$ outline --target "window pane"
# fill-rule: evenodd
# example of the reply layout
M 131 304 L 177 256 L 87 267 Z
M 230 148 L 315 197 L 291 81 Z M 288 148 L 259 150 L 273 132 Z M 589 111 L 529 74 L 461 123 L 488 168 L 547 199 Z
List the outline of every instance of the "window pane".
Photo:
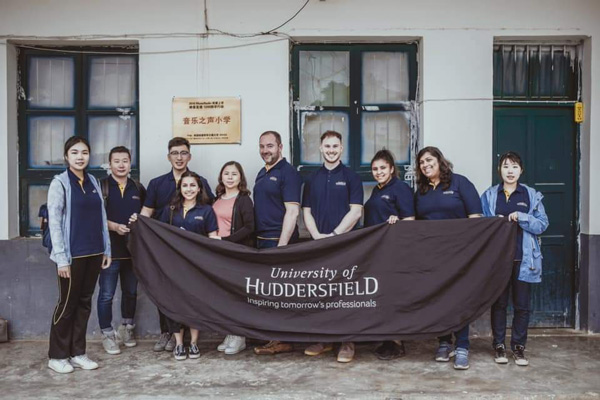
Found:
M 108 163 L 108 154 L 113 147 L 120 146 L 124 146 L 131 150 L 132 158 L 132 166 L 136 166 L 136 117 L 107 116 L 100 117 L 89 117 L 89 138 L 92 151 L 90 162 L 90 167 L 97 167 Z
M 30 61 L 29 78 L 29 91 L 28 96 L 29 106 L 35 108 L 74 108 L 74 59 L 67 57 L 32 57 Z
M 390 150 L 394 155 L 397 163 L 404 164 L 409 163 L 410 159 L 409 155 L 410 149 L 410 112 L 365 112 L 362 116 L 362 148 L 361 165 L 369 165 L 376 152 L 384 148 Z
M 124 56 L 120 57 L 95 57 L 91 58 L 90 73 L 89 100 L 89 107 L 96 108 L 134 107 L 135 103 L 136 81 L 136 61 L 135 57 Z
M 349 52 L 315 51 L 300 51 L 299 60 L 300 66 L 299 79 L 300 97 L 300 105 L 305 106 L 349 106 Z
M 343 112 L 303 112 L 301 115 L 301 151 L 300 158 L 301 164 L 321 164 L 323 161 L 319 150 L 320 142 L 320 137 L 326 130 L 333 130 L 338 132 L 342 135 L 344 147 L 342 155 L 342 163 L 349 164 L 349 138 L 348 134 L 349 128 L 349 122 L 348 115 Z
M 63 155 L 64 149 L 63 145 L 67 139 L 75 134 L 75 117 L 57 117 L 41 116 L 39 117 L 29 117 L 28 121 L 29 153 L 29 166 L 36 168 L 62 168 L 64 165 L 64 159 Z
M 47 185 L 30 185 L 28 188 L 29 220 L 28 226 L 30 230 L 40 230 L 40 221 L 38 216 L 40 207 L 43 203 L 44 205 L 47 201 L 47 194 L 49 186 Z
M 362 100 L 363 104 L 394 104 L 409 100 L 409 75 L 408 54 L 401 52 L 363 52 L 362 68 L 363 89 Z

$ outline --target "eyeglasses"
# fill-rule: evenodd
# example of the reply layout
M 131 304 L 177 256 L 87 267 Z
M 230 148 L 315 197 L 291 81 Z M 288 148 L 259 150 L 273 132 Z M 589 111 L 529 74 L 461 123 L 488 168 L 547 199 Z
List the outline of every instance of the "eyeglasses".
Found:
M 176 157 L 180 156 L 182 157 L 186 157 L 190 155 L 190 152 L 186 151 L 182 151 L 178 152 L 177 151 L 173 151 L 169 153 L 170 155 L 171 156 Z

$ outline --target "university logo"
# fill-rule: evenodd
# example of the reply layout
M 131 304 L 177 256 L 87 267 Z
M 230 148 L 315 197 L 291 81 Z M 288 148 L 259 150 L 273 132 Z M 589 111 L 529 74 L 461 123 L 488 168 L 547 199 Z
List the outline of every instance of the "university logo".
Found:
M 138 196 L 134 196 L 136 195 L 132 196 L 132 199 L 139 200 L 140 200 L 140 197 Z
M 444 191 L 443 194 L 446 195 L 450 195 L 454 194 L 454 191 L 450 190 L 448 191 Z
M 277 177 L 273 176 L 269 178 L 270 180 L 276 182 L 278 180 Z
M 517 205 L 520 206 L 524 207 L 528 207 L 527 203 L 523 202 L 518 202 Z
M 337 184 L 335 185 L 340 186 L 346 186 L 346 182 L 344 181 L 339 181 L 335 183 Z
M 390 201 L 389 200 L 391 199 L 389 195 L 382 195 L 381 197 L 382 199 Z
M 199 220 L 203 221 L 203 217 L 201 216 L 195 216 L 194 218 L 195 220 Z

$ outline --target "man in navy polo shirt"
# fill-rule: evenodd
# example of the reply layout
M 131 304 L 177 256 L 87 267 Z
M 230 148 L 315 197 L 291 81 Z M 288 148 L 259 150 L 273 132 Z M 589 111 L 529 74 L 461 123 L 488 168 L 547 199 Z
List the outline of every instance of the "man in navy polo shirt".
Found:
M 254 204 L 257 241 L 257 248 L 269 248 L 288 245 L 298 239 L 298 229 L 296 224 L 300 209 L 302 179 L 294 167 L 290 165 L 282 155 L 283 147 L 279 133 L 272 131 L 267 131 L 260 135 L 259 144 L 260 154 L 265 163 L 265 167 L 260 170 L 255 181 L 254 192 Z M 273 354 L 293 351 L 291 343 L 284 343 L 277 341 L 271 341 L 265 345 L 254 348 L 255 353 L 260 355 L 267 354 Z
M 172 166 L 172 171 L 151 180 L 148 186 L 143 208 L 140 214 L 149 217 L 158 218 L 163 209 L 169 205 L 176 191 L 177 185 L 182 174 L 188 170 L 188 164 L 191 159 L 190 144 L 187 139 L 180 137 L 173 137 L 168 144 L 168 153 L 167 158 Z M 161 335 L 154 347 L 154 351 L 172 351 L 175 346 L 175 339 L 170 336 L 166 317 L 159 311 Z M 214 200 L 214 196 L 206 179 L 200 176 L 202 183 L 211 202 Z
M 363 201 L 363 188 L 361 179 L 357 174 L 341 162 L 343 147 L 341 134 L 334 131 L 327 131 L 321 135 L 320 150 L 324 163 L 320 169 L 310 175 L 305 184 L 302 203 L 304 220 L 307 229 L 315 240 L 338 235 L 352 230 L 361 217 Z M 350 362 L 354 355 L 354 344 L 350 342 L 343 342 L 337 357 L 338 362 Z M 305 350 L 305 354 L 313 356 L 333 350 L 332 343 L 317 343 L 310 346 Z
M 145 194 L 144 186 L 127 177 L 131 170 L 131 151 L 122 145 L 112 149 L 109 154 L 109 162 L 111 175 L 100 182 L 105 202 L 113 258 L 109 268 L 101 270 L 99 282 L 99 293 L 97 303 L 99 324 L 103 335 L 103 347 L 108 354 L 120 354 L 120 341 L 127 347 L 133 347 L 137 345 L 134 335 L 134 317 L 136 308 L 137 286 L 137 279 L 133 271 L 131 256 L 127 248 L 126 236 L 130 231 L 127 226 L 129 218 L 132 214 L 140 212 Z M 112 321 L 112 302 L 120 275 L 121 281 L 121 312 L 122 320 L 117 333 L 113 330 Z

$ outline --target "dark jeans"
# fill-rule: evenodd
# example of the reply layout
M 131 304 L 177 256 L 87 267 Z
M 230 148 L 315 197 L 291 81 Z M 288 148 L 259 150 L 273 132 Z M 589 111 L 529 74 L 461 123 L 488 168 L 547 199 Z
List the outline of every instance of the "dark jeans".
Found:
M 97 303 L 99 325 L 102 330 L 108 330 L 112 329 L 112 302 L 120 275 L 122 297 L 121 298 L 121 315 L 124 320 L 130 320 L 132 325 L 136 309 L 137 289 L 137 279 L 133 271 L 132 262 L 131 258 L 121 260 L 113 260 L 109 268 L 101 270 L 99 281 L 99 293 Z
M 458 348 L 462 348 L 468 350 L 470 346 L 469 335 L 469 324 L 457 331 L 453 333 L 456 340 L 455 347 Z M 449 334 L 438 338 L 440 343 L 443 342 L 452 343 L 452 334 Z
M 276 240 L 272 240 L 258 239 L 257 237 L 257 240 L 256 245 L 257 249 L 261 249 L 272 248 L 277 247 L 278 243 L 278 241 Z
M 530 283 L 519 281 L 518 278 L 520 270 L 520 262 L 515 262 L 513 266 L 513 270 L 511 278 L 504 291 L 493 305 L 491 311 L 491 324 L 493 336 L 493 345 L 501 344 L 505 343 L 507 320 L 507 308 L 509 301 L 509 293 L 512 289 L 512 301 L 514 312 L 511 333 L 511 349 L 514 350 L 516 345 L 526 346 L 530 311 L 529 307 L 530 299 Z
M 86 337 L 87 325 L 91 311 L 92 298 L 102 263 L 103 255 L 92 256 L 73 259 L 70 268 L 70 278 L 61 278 L 57 276 L 59 288 L 59 300 L 52 317 L 49 342 L 49 359 L 63 359 L 86 354 Z

